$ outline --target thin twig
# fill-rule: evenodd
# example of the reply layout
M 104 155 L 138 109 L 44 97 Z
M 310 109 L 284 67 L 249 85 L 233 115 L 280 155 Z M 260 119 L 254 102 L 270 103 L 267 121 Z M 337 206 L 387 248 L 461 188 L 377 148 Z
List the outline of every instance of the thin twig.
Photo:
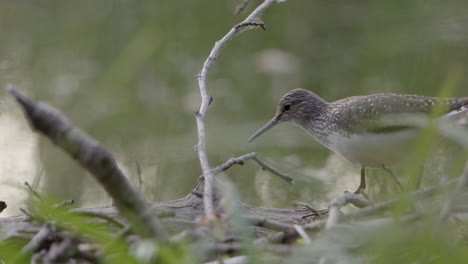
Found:
M 292 204 L 295 206 L 301 206 L 310 211 L 312 213 L 304 216 L 302 216 L 302 219 L 308 218 L 309 217 L 314 216 L 317 218 L 322 216 L 328 213 L 329 211 L 329 209 L 318 209 L 318 210 L 313 208 L 309 205 L 303 202 L 295 201 Z
M 30 253 L 35 252 L 39 249 L 44 246 L 46 240 L 50 239 L 51 236 L 54 231 L 52 227 L 49 223 L 45 223 L 37 234 L 21 249 L 20 253 L 22 254 L 26 254 Z
M 33 195 L 34 196 L 38 198 L 42 203 L 43 201 L 43 199 L 41 197 L 33 188 L 26 180 L 24 183 L 24 184 Z
M 106 221 L 115 225 L 116 227 L 120 228 L 124 228 L 127 226 L 126 225 L 115 218 L 104 213 L 93 211 L 71 211 L 67 213 L 89 217 L 92 217 L 102 219 Z
M 136 159 L 135 158 L 136 169 L 138 180 L 138 189 L 141 191 L 142 186 L 143 182 L 142 178 L 141 167 L 139 161 Z
M 263 161 L 256 157 L 254 157 L 253 160 L 259 164 L 262 168 L 264 170 L 268 171 L 277 176 L 291 185 L 293 181 L 293 178 L 286 174 L 280 172 L 276 170 L 269 165 Z
M 203 193 L 193 190 L 192 189 L 191 194 L 192 194 L 200 198 L 204 197 L 203 196 Z
M 311 240 L 309 236 L 307 234 L 302 226 L 298 225 L 293 225 L 293 227 L 300 236 L 304 241 L 305 244 L 311 244 Z
M 263 168 L 261 169 L 268 171 L 273 174 L 280 177 L 283 180 L 289 184 L 293 181 L 293 178 L 286 174 L 280 172 L 270 166 L 261 160 L 256 156 L 259 155 L 255 152 L 251 152 L 253 153 L 246 154 L 235 158 L 231 158 L 224 163 L 217 167 L 212 170 L 213 174 L 216 175 L 222 172 L 223 171 L 225 171 L 234 165 L 238 164 L 239 165 L 244 165 L 244 161 L 251 159 L 253 160 Z M 199 180 L 204 179 L 204 175 L 200 175 Z
M 33 180 L 32 187 L 33 189 L 37 189 L 40 183 L 42 176 L 44 172 L 43 165 L 40 165 L 36 172 L 35 176 Z M 42 162 L 40 162 L 40 164 L 45 164 Z M 41 153 L 38 155 L 42 155 L 42 153 Z M 39 148 L 41 147 L 40 145 Z
M 250 1 L 251 0 L 243 0 L 243 2 L 237 6 L 235 11 L 234 14 L 237 15 L 243 11 Z
M 23 208 L 19 208 L 19 210 L 23 213 L 25 218 L 24 217 L 24 221 L 31 221 L 37 218 L 31 213 L 30 212 Z
M 257 154 L 256 152 L 251 152 L 253 153 L 246 154 L 235 158 L 231 158 L 227 161 L 221 165 L 213 169 L 213 174 L 216 175 L 223 171 L 225 171 L 231 167 L 231 166 L 236 164 L 240 165 L 244 165 L 244 161 L 248 160 L 249 159 L 255 159 L 255 158 Z
M 53 205 L 53 208 L 59 208 L 61 207 L 73 205 L 75 202 L 75 201 L 71 199 L 72 200 L 65 200 L 58 204 Z
M 204 195 L 203 199 L 205 212 L 205 216 L 210 220 L 215 219 L 213 200 L 214 174 L 209 164 L 206 148 L 205 118 L 209 104 L 213 99 L 208 95 L 206 87 L 206 81 L 207 75 L 218 56 L 221 50 L 227 43 L 230 40 L 239 32 L 240 28 L 236 25 L 220 40 L 216 42 L 204 64 L 201 71 L 197 76 L 197 80 L 199 87 L 201 98 L 201 104 L 196 116 L 196 120 L 198 132 L 198 142 L 196 147 L 203 174 L 205 176 L 204 189 Z M 243 21 L 240 24 L 256 22 L 260 16 L 265 10 L 267 8 L 277 0 L 266 0 L 261 4 Z

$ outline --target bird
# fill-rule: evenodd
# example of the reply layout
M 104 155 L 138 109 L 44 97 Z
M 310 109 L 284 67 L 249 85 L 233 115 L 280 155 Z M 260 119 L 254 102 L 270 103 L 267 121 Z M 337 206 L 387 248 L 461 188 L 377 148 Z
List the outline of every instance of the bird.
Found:
M 278 124 L 287 122 L 292 123 L 306 130 L 309 135 L 339 156 L 353 164 L 360 166 L 360 184 L 354 193 L 358 194 L 364 191 L 366 187 L 365 173 L 367 168 L 384 168 L 396 179 L 387 167 L 399 161 L 403 155 L 416 140 L 423 127 L 414 120 L 427 120 L 435 114 L 439 114 L 439 118 L 450 118 L 454 116 L 468 116 L 468 97 L 458 98 L 441 98 L 407 94 L 385 93 L 348 97 L 332 102 L 328 102 L 309 90 L 301 89 L 294 89 L 285 94 L 279 101 L 275 116 L 247 140 L 251 142 L 265 132 Z

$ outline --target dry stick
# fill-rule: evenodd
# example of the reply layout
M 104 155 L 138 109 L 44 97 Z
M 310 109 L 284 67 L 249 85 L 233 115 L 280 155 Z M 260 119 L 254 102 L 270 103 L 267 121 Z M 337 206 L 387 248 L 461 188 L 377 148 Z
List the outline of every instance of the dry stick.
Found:
M 298 201 L 295 201 L 291 203 L 296 207 L 301 206 L 310 211 L 312 213 L 304 216 L 302 216 L 302 219 L 313 216 L 318 217 L 320 217 L 328 213 L 329 211 L 329 209 L 315 209 L 306 203 Z
M 307 233 L 305 232 L 304 228 L 300 225 L 293 225 L 294 230 L 298 233 L 303 240 L 305 244 L 309 245 L 310 243 L 311 245 L 311 240 Z
M 254 157 L 253 160 L 259 164 L 262 168 L 264 170 L 268 171 L 273 174 L 279 177 L 291 185 L 293 181 L 293 178 L 286 174 L 280 172 L 276 170 L 267 164 L 263 161 L 256 157 Z
M 248 258 L 247 256 L 243 255 L 239 256 L 237 256 L 221 260 L 223 261 L 221 262 L 219 260 L 202 263 L 205 264 L 217 264 L 221 263 L 225 264 L 242 264 L 249 263 Z
M 11 86 L 7 87 L 8 92 L 14 96 L 17 101 L 22 107 L 26 117 L 33 128 L 45 135 L 72 157 L 91 173 L 94 177 L 100 183 L 113 199 L 121 214 L 128 218 L 135 232 L 143 237 L 154 238 L 161 240 L 167 240 L 167 235 L 165 230 L 157 219 L 153 216 L 150 208 L 146 203 L 142 196 L 128 181 L 124 174 L 118 167 L 113 156 L 95 140 L 76 127 L 62 114 L 55 109 L 45 104 L 33 101 L 18 90 Z
M 249 159 L 253 159 L 255 158 L 257 154 L 256 152 L 251 152 L 253 153 L 246 154 L 235 158 L 231 158 L 221 165 L 217 167 L 212 171 L 214 175 L 216 175 L 223 171 L 225 171 L 231 167 L 236 164 L 240 165 L 244 165 L 244 161 Z
M 221 48 L 225 46 L 236 34 L 240 32 L 242 28 L 248 29 L 255 25 L 264 27 L 264 25 L 256 22 L 263 11 L 277 0 L 265 0 L 262 4 L 257 7 L 246 19 L 239 24 L 235 26 L 220 40 L 216 42 L 204 64 L 201 71 L 197 76 L 198 83 L 201 97 L 201 103 L 200 108 L 196 114 L 196 120 L 198 132 L 198 142 L 196 148 L 198 153 L 199 159 L 203 174 L 205 176 L 204 189 L 204 194 L 203 198 L 205 213 L 206 217 L 210 220 L 215 218 L 213 200 L 214 174 L 209 164 L 206 149 L 205 117 L 209 105 L 212 100 L 212 97 L 208 95 L 206 87 L 206 78 L 209 71 L 220 52 Z
M 45 223 L 37 234 L 20 250 L 21 254 L 25 254 L 35 252 L 39 249 L 44 246 L 44 244 L 49 238 L 52 234 L 54 232 L 53 228 L 49 223 Z
M 213 174 L 216 175 L 222 172 L 223 171 L 225 171 L 231 167 L 236 164 L 240 165 L 244 165 L 244 161 L 251 159 L 261 166 L 262 169 L 268 171 L 273 174 L 279 177 L 283 180 L 289 184 L 291 184 L 293 180 L 293 178 L 286 174 L 280 172 L 270 166 L 258 158 L 256 152 L 251 152 L 253 153 L 246 154 L 235 158 L 231 158 L 221 165 L 213 169 Z M 200 176 L 201 177 L 204 175 Z
M 356 194 L 347 191 L 332 200 L 330 204 L 329 215 L 325 225 L 325 229 L 328 230 L 335 226 L 338 222 L 341 215 L 343 215 L 340 209 L 349 203 L 350 203 L 357 207 L 361 208 L 366 207 L 371 205 L 372 203 L 366 199 Z M 321 257 L 318 263 L 321 264 L 328 262 L 325 257 Z M 302 237 L 303 236 L 298 230 L 298 234 Z
M 358 195 L 347 191 L 342 194 L 334 199 L 330 204 L 329 215 L 325 228 L 330 229 L 338 223 L 340 215 L 342 215 L 340 209 L 349 203 L 350 203 L 359 208 L 363 208 L 372 205 L 372 203 Z
M 138 189 L 141 191 L 142 186 L 143 182 L 142 178 L 141 167 L 139 161 L 136 159 L 135 158 L 136 169 L 138 180 Z
M 70 206 L 74 204 L 76 202 L 72 199 L 70 200 L 65 200 L 60 203 L 56 204 L 53 205 L 53 208 L 59 208 L 67 206 Z

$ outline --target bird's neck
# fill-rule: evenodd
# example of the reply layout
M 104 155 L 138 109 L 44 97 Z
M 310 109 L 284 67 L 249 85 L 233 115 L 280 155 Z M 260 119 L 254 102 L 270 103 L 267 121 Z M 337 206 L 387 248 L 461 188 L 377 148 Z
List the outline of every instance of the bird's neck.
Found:
M 329 142 L 328 141 L 328 136 L 332 129 L 331 118 L 331 114 L 329 110 L 329 103 L 322 100 L 321 104 L 315 109 L 311 110 L 310 108 L 306 111 L 303 112 L 302 118 L 295 120 L 295 123 L 305 129 L 310 135 L 323 144 L 327 146 Z

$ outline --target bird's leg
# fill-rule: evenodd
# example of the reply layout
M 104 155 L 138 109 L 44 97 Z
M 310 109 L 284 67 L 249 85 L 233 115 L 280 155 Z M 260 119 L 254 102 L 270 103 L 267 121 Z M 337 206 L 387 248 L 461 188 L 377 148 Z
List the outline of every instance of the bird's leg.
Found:
M 360 186 L 359 184 L 358 189 L 353 193 L 355 194 L 359 194 L 366 188 L 365 173 L 365 167 L 361 167 L 360 180 Z
M 384 166 L 386 165 L 382 165 L 382 168 L 388 173 L 389 173 L 398 185 L 403 192 L 404 189 L 401 183 L 400 182 L 395 176 L 391 170 L 392 169 L 390 169 L 386 167 Z

